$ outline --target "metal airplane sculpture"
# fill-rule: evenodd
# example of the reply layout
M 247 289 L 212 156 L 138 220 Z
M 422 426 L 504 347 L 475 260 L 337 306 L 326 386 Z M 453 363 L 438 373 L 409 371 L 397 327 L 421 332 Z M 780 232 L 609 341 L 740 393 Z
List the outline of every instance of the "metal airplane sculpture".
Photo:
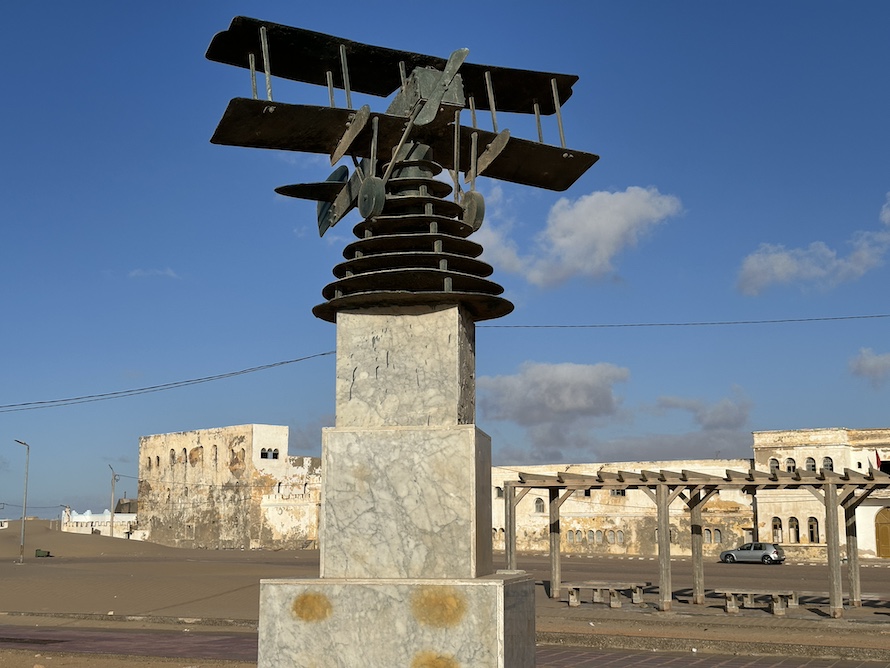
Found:
M 570 97 L 578 76 L 467 64 L 468 49 L 458 49 L 447 59 L 363 44 L 320 33 L 244 17 L 235 17 L 228 29 L 215 35 L 206 53 L 207 59 L 251 70 L 252 98 L 232 98 L 210 141 L 217 144 L 329 154 L 332 166 L 349 156 L 355 170 L 341 164 L 324 182 L 280 186 L 276 193 L 316 201 L 320 236 L 357 207 L 364 220 L 353 229 L 359 239 L 344 250 L 346 261 L 333 269 L 338 280 L 322 290 L 328 302 L 312 309 L 318 317 L 334 322 L 337 310 L 375 305 L 462 303 L 478 321 L 510 313 L 511 303 L 499 296 L 503 288 L 486 279 L 492 268 L 477 259 L 483 248 L 466 238 L 482 225 L 485 201 L 474 185 L 478 175 L 561 192 L 571 186 L 599 157 L 593 154 L 566 148 L 560 106 Z M 272 100 L 272 76 L 328 87 L 330 106 L 290 104 Z M 497 127 L 497 112 L 535 114 L 539 141 L 520 139 Z M 373 112 L 368 105 L 353 109 L 352 92 L 393 98 L 385 112 Z M 544 144 L 541 116 L 556 114 L 561 146 Z M 257 99 L 257 60 L 262 61 L 267 100 Z M 489 111 L 493 130 L 483 130 L 476 125 L 478 111 Z M 346 107 L 336 106 L 335 88 L 345 91 Z M 472 125 L 461 125 L 461 113 L 469 108 Z M 445 169 L 450 172 L 452 185 L 435 177 Z

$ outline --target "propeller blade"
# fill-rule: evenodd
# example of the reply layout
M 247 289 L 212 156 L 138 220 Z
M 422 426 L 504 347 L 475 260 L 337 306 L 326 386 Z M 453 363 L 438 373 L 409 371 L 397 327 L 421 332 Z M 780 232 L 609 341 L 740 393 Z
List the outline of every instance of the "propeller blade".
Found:
M 505 129 L 496 135 L 496 137 L 488 145 L 481 155 L 478 156 L 476 163 L 476 176 L 482 175 L 485 169 L 502 153 L 510 138 L 509 130 Z M 468 173 L 465 177 L 465 182 L 470 182 L 470 176 Z
M 433 121 L 438 114 L 440 105 L 446 92 L 469 54 L 469 49 L 463 48 L 454 51 L 449 58 L 437 84 L 432 94 L 423 105 L 414 122 L 418 126 L 423 126 Z

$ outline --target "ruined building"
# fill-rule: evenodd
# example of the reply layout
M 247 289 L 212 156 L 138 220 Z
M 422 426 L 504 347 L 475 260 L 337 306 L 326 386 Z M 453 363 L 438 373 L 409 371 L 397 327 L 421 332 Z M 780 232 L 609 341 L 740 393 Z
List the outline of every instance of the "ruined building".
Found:
M 140 437 L 139 460 L 138 528 L 132 537 L 171 546 L 216 549 L 297 549 L 313 545 L 317 539 L 321 473 L 319 458 L 288 456 L 288 427 L 253 424 Z

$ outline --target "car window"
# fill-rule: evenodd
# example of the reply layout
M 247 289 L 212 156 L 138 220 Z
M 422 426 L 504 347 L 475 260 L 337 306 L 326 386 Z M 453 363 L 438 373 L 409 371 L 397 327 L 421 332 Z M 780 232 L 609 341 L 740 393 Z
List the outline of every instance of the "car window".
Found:
M 764 548 L 762 544 L 756 543 L 753 547 L 754 550 L 763 550 Z
M 751 550 L 752 548 L 752 544 L 744 544 L 738 549 L 743 550 Z

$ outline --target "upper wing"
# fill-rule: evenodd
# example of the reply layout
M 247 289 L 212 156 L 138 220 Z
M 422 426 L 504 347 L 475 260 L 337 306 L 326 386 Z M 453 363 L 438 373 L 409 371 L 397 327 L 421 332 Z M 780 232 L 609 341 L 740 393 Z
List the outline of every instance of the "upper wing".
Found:
M 249 54 L 255 54 L 258 69 L 262 69 L 262 51 L 260 41 L 260 27 L 266 27 L 271 73 L 277 77 L 319 85 L 327 85 L 327 72 L 331 72 L 336 86 L 343 88 L 343 81 L 340 63 L 340 45 L 346 46 L 350 87 L 353 91 L 386 97 L 401 86 L 399 63 L 404 62 L 408 73 L 416 67 L 431 67 L 441 71 L 446 66 L 446 59 L 438 57 L 365 44 L 309 30 L 238 16 L 233 19 L 228 30 L 215 34 L 205 55 L 209 60 L 245 68 L 249 68 Z M 477 109 L 489 110 L 485 73 L 490 74 L 497 112 L 533 113 L 535 101 L 539 104 L 540 113 L 547 115 L 555 112 L 550 81 L 555 79 L 560 103 L 564 102 L 572 95 L 572 87 L 578 79 L 577 75 L 559 74 L 465 63 L 461 68 L 465 95 L 473 97 Z

